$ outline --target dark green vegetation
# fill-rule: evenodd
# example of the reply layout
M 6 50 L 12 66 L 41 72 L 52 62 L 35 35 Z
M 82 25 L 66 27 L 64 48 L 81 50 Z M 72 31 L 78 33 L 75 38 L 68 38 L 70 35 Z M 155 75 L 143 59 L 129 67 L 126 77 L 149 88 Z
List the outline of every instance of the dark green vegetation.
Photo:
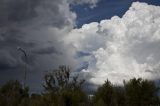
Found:
M 63 66 L 58 69 L 53 71 L 53 73 L 49 73 L 45 75 L 44 80 L 45 82 L 43 86 L 46 90 L 40 94 L 33 94 L 29 95 L 29 89 L 28 87 L 24 87 L 17 81 L 10 81 L 6 83 L 6 84 L 0 87 L 0 106 L 159 106 L 160 102 L 160 99 L 158 95 L 159 89 L 155 84 L 153 81 L 145 80 L 139 78 L 139 79 L 134 78 L 129 81 L 124 81 L 124 86 L 116 86 L 112 84 L 109 80 L 106 80 L 104 84 L 98 88 L 93 97 L 89 97 L 84 91 L 83 89 L 83 85 L 85 81 L 78 78 L 78 76 L 71 76 L 70 71 L 70 69 L 64 66 Z

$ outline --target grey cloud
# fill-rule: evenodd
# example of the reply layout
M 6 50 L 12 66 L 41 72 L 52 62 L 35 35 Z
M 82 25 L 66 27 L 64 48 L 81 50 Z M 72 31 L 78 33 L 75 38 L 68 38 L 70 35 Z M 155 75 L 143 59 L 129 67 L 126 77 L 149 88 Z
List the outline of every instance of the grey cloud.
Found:
M 6 61 L 5 57 L 3 60 L 1 57 L 0 66 L 0 71 L 2 71 L 12 69 L 16 67 L 16 66 L 11 63 L 12 62 Z
M 82 5 L 80 4 L 86 4 L 90 5 L 90 8 L 92 8 L 96 7 L 97 3 L 101 0 L 68 0 L 74 5 L 78 5 L 76 4 L 80 5 L 78 4 Z
M 0 70 L 8 70 L 0 74 L 0 83 L 5 81 L 6 79 L 15 78 L 20 78 L 22 81 L 21 75 L 23 74 L 24 64 L 27 64 L 28 72 L 29 76 L 28 80 L 33 79 L 31 83 L 37 84 L 33 88 L 41 86 L 42 77 L 44 73 L 44 70 L 52 69 L 60 65 L 77 65 L 77 60 L 75 60 L 73 55 L 74 53 L 74 49 L 65 44 L 65 37 L 68 33 L 73 28 L 75 24 L 76 14 L 70 10 L 70 6 L 74 1 L 69 2 L 68 0 L 0 0 L 0 58 Z M 25 61 L 24 56 L 21 52 L 17 51 L 17 47 L 20 47 L 26 50 L 27 54 L 27 62 Z M 94 1 L 87 0 L 87 2 L 83 0 L 76 3 L 80 4 L 82 3 L 94 5 L 97 3 L 97 0 L 92 0 Z M 88 54 L 83 53 L 87 56 Z
M 23 40 L 23 35 L 22 37 L 23 33 L 20 32 L 19 29 L 7 29 L 5 30 L 0 30 L 0 38 L 1 36 L 0 43 L 0 47 L 3 48 L 10 47 L 8 48 L 13 47 L 17 47 L 19 44 L 19 46 L 28 47 L 34 47 L 35 46 L 34 42 L 27 41 Z
M 36 86 L 40 86 L 44 70 L 46 69 L 51 69 L 56 66 L 62 64 L 66 61 L 71 61 L 67 53 L 67 49 L 65 49 L 63 44 L 61 40 L 64 35 L 74 26 L 74 21 L 76 17 L 75 13 L 71 12 L 68 2 L 65 0 L 1 0 L 0 3 L 0 60 L 0 83 L 7 79 L 13 78 L 21 78 L 19 73 L 23 73 L 23 69 L 24 64 L 27 64 L 28 71 L 34 73 L 30 79 L 36 79 L 32 82 L 40 84 Z M 17 51 L 17 47 L 20 47 L 26 50 L 27 54 L 27 62 L 26 62 L 23 54 L 19 51 Z M 5 70 L 9 70 L 6 72 L 1 72 Z M 63 54 L 60 52 L 63 50 Z M 64 56 L 58 56 L 62 54 Z M 34 82 L 38 80 L 40 82 Z M 53 61 L 57 59 L 57 61 Z M 49 43 L 47 42 L 52 41 Z M 51 55 L 54 54 L 54 56 Z
M 1 0 L 0 3 L 0 24 L 1 22 L 0 26 L 6 26 L 11 24 L 15 22 L 22 22 L 26 20 L 28 20 L 36 16 L 37 15 L 35 9 L 35 8 L 37 5 L 39 1 L 37 0 Z
M 44 55 L 55 54 L 59 55 L 62 54 L 62 53 L 56 50 L 55 47 L 49 47 L 45 48 L 41 48 L 34 51 L 32 52 L 40 55 Z
M 91 54 L 91 53 L 80 51 L 78 52 L 77 53 L 77 57 L 81 57 L 90 56 Z
M 3 49 L 3 51 L 1 48 L 0 52 L 1 56 L 0 54 L 0 71 L 3 71 L 8 69 L 12 69 L 16 67 L 17 67 L 18 63 L 17 65 L 18 61 L 19 60 L 17 60 L 13 57 L 12 53 L 9 52 Z
M 69 25 L 71 22 L 71 20 L 67 18 L 72 18 L 72 16 L 70 17 L 66 16 L 68 17 L 64 16 L 69 13 L 65 10 L 63 10 L 63 6 L 64 4 L 65 6 L 67 2 L 59 0 L 22 0 L 1 0 L 0 3 L 0 27 L 7 27 L 10 25 L 25 24 L 31 21 L 35 23 L 39 23 L 45 25 L 50 25 L 58 27 L 62 27 L 65 25 Z M 66 14 L 62 12 L 67 12 Z M 39 21 L 37 22 L 34 21 Z M 61 5 L 62 7 L 60 7 Z

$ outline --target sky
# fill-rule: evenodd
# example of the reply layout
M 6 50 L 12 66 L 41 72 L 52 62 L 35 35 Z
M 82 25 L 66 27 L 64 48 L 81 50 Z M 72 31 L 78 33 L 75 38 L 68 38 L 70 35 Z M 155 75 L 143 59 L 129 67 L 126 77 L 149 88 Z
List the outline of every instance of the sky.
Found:
M 102 84 L 107 79 L 116 84 L 122 84 L 122 80 L 127 80 L 134 77 L 138 78 L 139 77 L 157 80 L 160 78 L 160 74 L 159 70 L 160 66 L 160 54 L 159 56 L 160 48 L 160 1 L 158 0 L 44 0 L 1 0 L 0 3 L 0 74 L 0 86 L 9 80 L 18 80 L 23 83 L 24 81 L 24 76 L 25 64 L 27 67 L 27 76 L 26 83 L 30 88 L 31 92 L 40 92 L 42 89 L 43 79 L 45 74 L 52 71 L 60 65 L 65 65 L 71 67 L 72 73 L 77 74 L 83 79 L 85 79 L 87 84 L 93 89 Z M 27 61 L 22 51 L 18 50 L 18 47 L 26 51 Z
M 72 11 L 75 11 L 77 13 L 77 17 L 76 22 L 77 27 L 81 27 L 83 24 L 87 24 L 93 22 L 100 22 L 100 21 L 105 19 L 109 19 L 114 16 L 116 15 L 120 17 L 122 17 L 129 8 L 133 2 L 139 1 L 141 2 L 145 2 L 149 4 L 156 5 L 160 5 L 160 1 L 158 0 L 100 0 L 100 2 L 98 2 L 96 7 L 95 8 L 91 8 L 86 5 L 88 4 L 84 5 L 80 5 L 76 6 L 78 5 L 72 7 Z

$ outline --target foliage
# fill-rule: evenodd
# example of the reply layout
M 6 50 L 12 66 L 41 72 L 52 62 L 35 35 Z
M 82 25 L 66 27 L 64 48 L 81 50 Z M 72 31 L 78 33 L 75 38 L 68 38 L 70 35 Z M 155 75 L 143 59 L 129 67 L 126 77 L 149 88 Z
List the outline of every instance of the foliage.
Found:
M 140 79 L 142 78 L 137 79 L 136 78 L 132 79 L 128 82 L 126 83 L 125 81 L 124 84 L 126 95 L 126 101 L 128 105 L 133 106 L 144 106 L 157 105 L 156 102 L 158 98 L 158 90 L 159 90 L 155 85 L 153 81 L 145 80 Z
M 75 76 L 71 77 L 70 73 L 70 69 L 64 66 L 62 66 L 58 69 L 53 71 L 53 73 L 50 73 L 45 76 L 45 85 L 43 85 L 47 93 L 46 92 L 45 96 L 51 96 L 45 100 L 50 101 L 54 103 L 54 105 L 58 105 L 60 104 L 66 106 L 78 106 L 83 104 L 87 102 L 87 96 L 83 90 L 82 89 L 82 85 L 84 82 L 84 80 L 78 80 L 78 76 Z
M 121 87 L 115 86 L 114 87 L 108 79 L 101 87 L 99 87 L 95 93 L 95 95 L 93 99 L 94 104 L 97 106 L 100 104 L 102 105 L 103 104 L 105 106 L 124 106 L 125 104 L 124 100 L 125 101 L 124 89 Z
M 5 84 L 5 85 L 0 88 L 0 106 L 17 106 L 21 104 L 22 101 L 23 103 L 23 99 L 27 98 L 29 97 L 28 93 L 29 89 L 27 87 L 23 88 L 22 89 L 22 85 L 17 81 L 10 81 Z
M 105 82 L 102 86 L 98 88 L 97 92 L 95 94 L 95 98 L 94 96 L 93 100 L 96 104 L 98 102 L 99 105 L 99 102 L 106 105 L 107 106 L 112 106 L 110 105 L 114 106 L 115 101 L 114 94 L 114 90 L 112 85 L 110 81 L 109 80 L 105 81 Z
M 71 76 L 70 71 L 70 69 L 64 66 L 62 66 L 55 70 L 51 73 L 46 74 L 44 78 L 44 82 L 45 82 L 43 86 L 46 90 L 40 94 L 33 94 L 29 95 L 29 89 L 28 87 L 24 87 L 17 81 L 10 81 L 8 82 L 4 85 L 0 87 L 0 106 L 159 106 L 160 102 L 158 94 L 159 88 L 155 85 L 154 81 L 144 80 L 140 78 L 138 79 L 134 78 L 128 81 L 124 81 L 124 86 L 116 86 L 112 84 L 109 80 L 106 80 L 104 84 L 99 87 L 98 88 L 95 92 L 92 98 L 88 98 L 86 93 L 83 90 L 83 86 L 84 80 L 80 80 L 78 76 Z

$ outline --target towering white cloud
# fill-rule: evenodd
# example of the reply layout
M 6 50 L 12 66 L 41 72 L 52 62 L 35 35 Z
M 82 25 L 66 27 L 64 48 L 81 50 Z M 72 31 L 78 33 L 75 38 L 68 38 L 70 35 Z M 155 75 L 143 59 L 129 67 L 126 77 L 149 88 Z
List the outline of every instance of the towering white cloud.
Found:
M 122 18 L 115 16 L 108 20 L 104 20 L 99 23 L 95 22 L 88 24 L 82 26 L 82 28 L 72 30 L 70 34 L 65 38 L 66 43 L 70 45 L 77 51 L 82 51 L 91 54 L 90 56 L 82 56 L 79 61 L 88 61 L 89 65 L 87 69 L 82 70 L 82 73 L 86 79 L 87 78 L 89 82 L 96 84 L 101 84 L 107 79 L 111 80 L 114 83 L 121 83 L 125 79 L 129 79 L 135 77 L 140 77 L 144 78 L 155 79 L 160 77 L 160 71 L 159 73 L 160 65 L 160 11 L 160 7 L 146 4 L 146 3 L 135 2 L 125 14 Z

